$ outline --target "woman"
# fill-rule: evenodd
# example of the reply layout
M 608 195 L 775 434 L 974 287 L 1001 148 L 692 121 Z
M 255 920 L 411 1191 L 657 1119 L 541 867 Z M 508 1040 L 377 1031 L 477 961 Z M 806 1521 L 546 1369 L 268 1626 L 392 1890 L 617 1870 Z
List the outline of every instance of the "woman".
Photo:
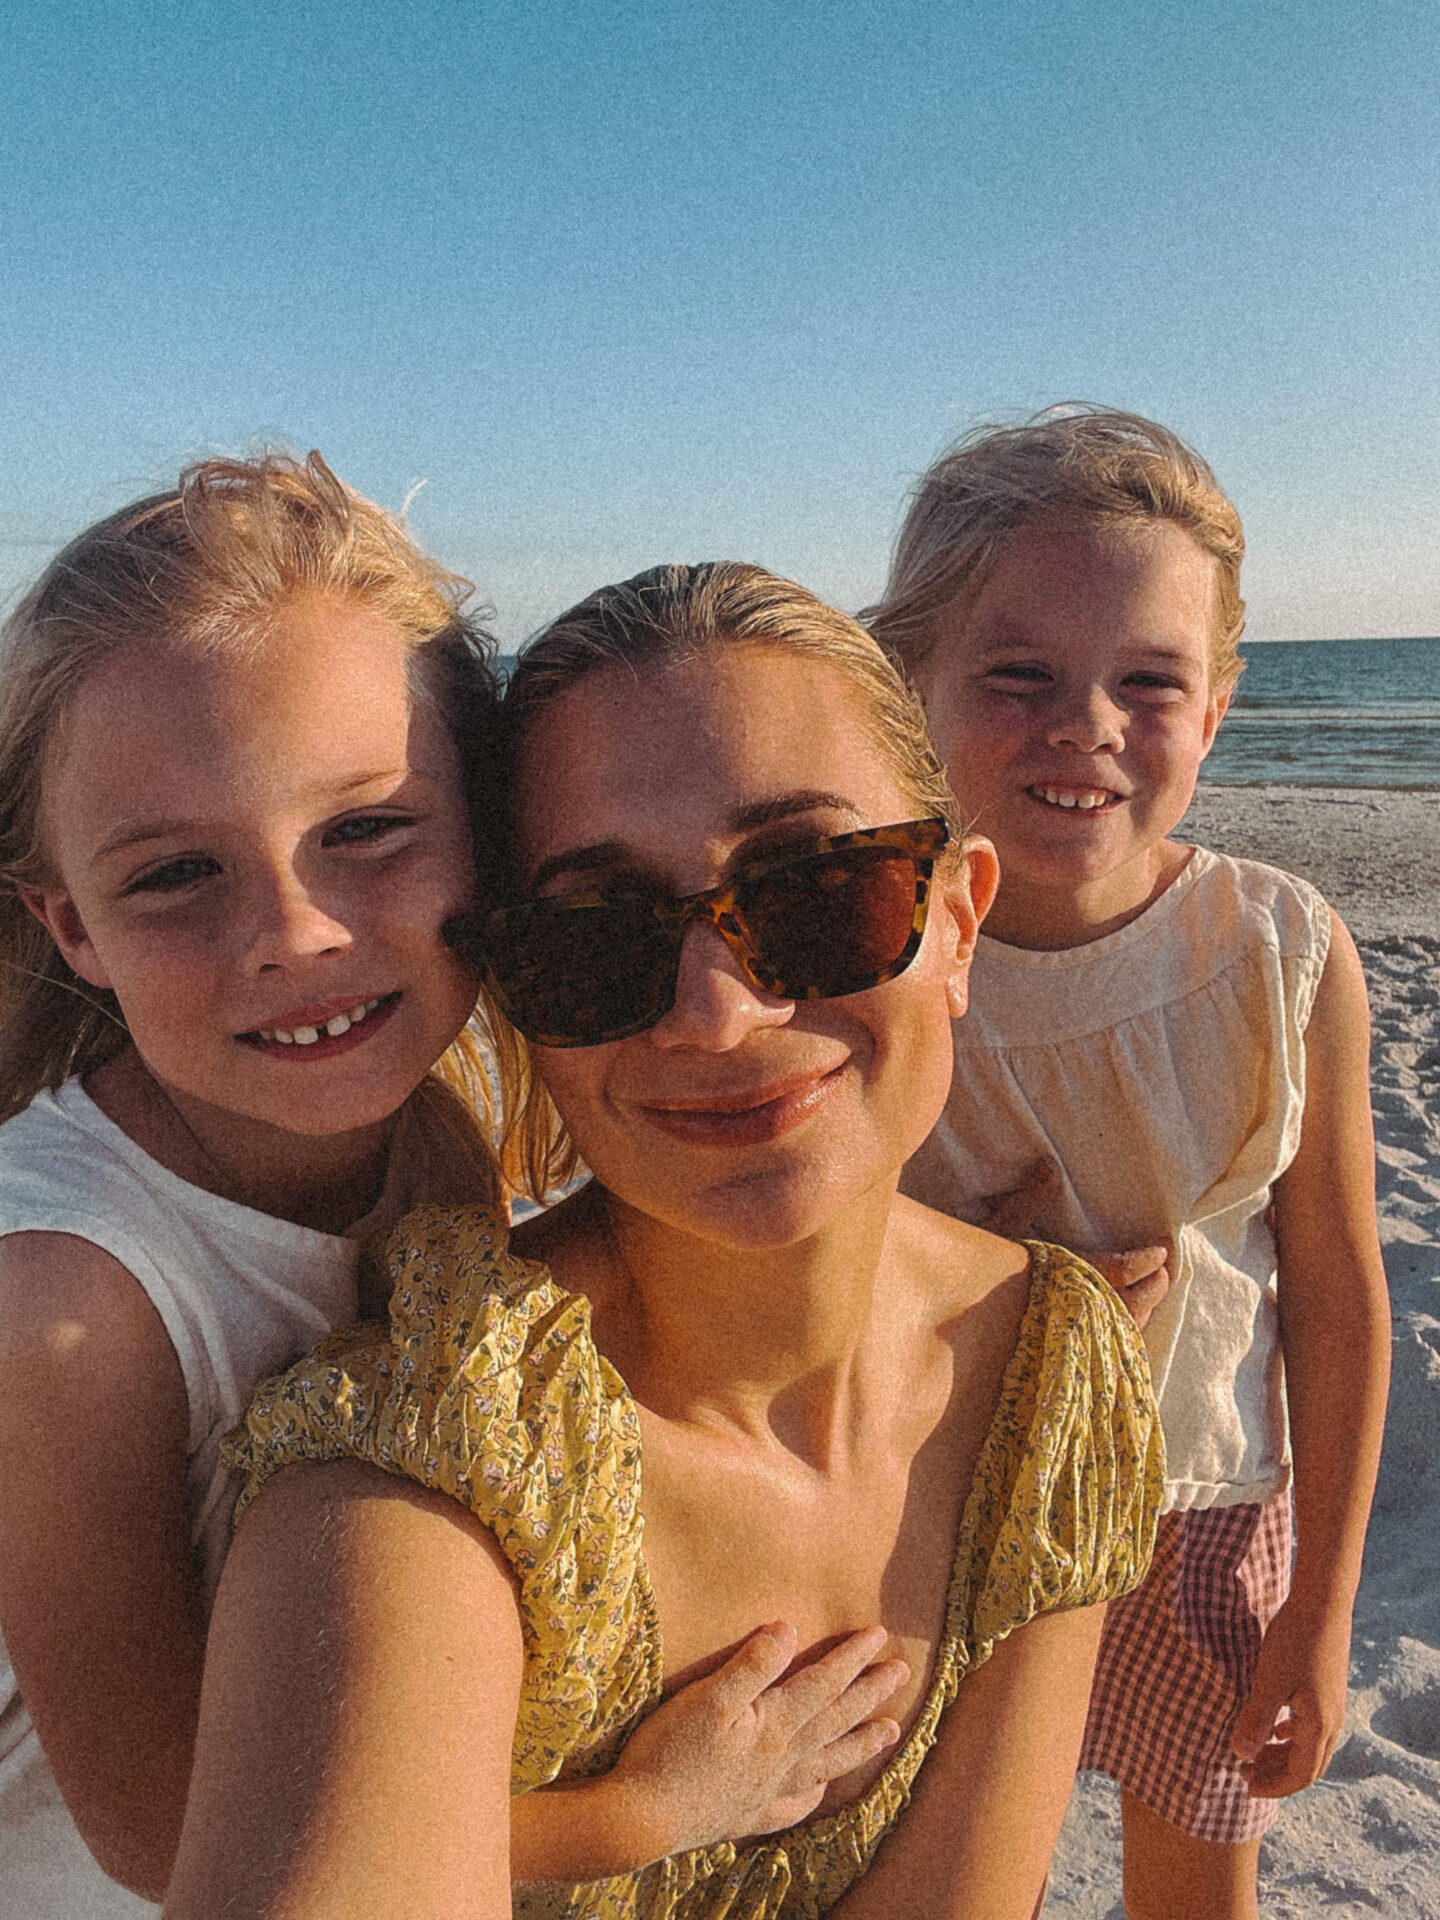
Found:
M 590 1884 L 518 1891 L 521 1915 L 1030 1916 L 1073 1778 L 1103 1601 L 1140 1577 L 1152 1541 L 1160 1459 L 1143 1353 L 1116 1299 L 1072 1256 L 1019 1247 L 896 1198 L 899 1171 L 941 1112 L 977 927 L 997 877 L 989 844 L 961 839 L 918 707 L 863 630 L 801 590 L 751 567 L 664 568 L 591 597 L 535 643 L 513 681 L 494 754 L 508 902 L 469 928 L 498 999 L 533 1046 L 537 1138 L 552 1107 L 595 1180 L 511 1239 L 485 1214 L 422 1210 L 389 1236 L 392 1329 L 339 1336 L 259 1395 L 235 1455 L 254 1503 L 234 1545 L 214 1617 L 196 1769 L 170 1914 L 499 1916 L 509 1911 L 508 1796 L 554 1782 L 556 1820 L 580 1776 L 602 1772 L 661 1694 L 713 1669 L 762 1620 L 786 1620 L 802 1662 L 876 1621 L 909 1674 L 886 1703 L 902 1739 L 830 1784 L 814 1815 L 776 1836 L 654 1854 L 618 1806 L 616 1854 L 576 1864 Z

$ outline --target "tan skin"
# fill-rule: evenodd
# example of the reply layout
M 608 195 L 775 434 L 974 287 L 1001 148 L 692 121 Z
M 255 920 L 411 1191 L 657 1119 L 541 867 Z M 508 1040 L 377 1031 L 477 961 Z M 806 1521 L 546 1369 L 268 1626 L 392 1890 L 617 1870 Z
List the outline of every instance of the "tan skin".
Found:
M 82 980 L 117 991 L 137 1042 L 89 1080 L 91 1097 L 162 1165 L 197 1185 L 295 1222 L 332 1231 L 368 1210 L 379 1184 L 392 1113 L 470 1013 L 475 983 L 444 946 L 439 927 L 471 889 L 467 833 L 453 748 L 436 714 L 409 698 L 403 637 L 366 613 L 314 602 L 296 607 L 249 665 L 130 652 L 100 666 L 76 697 L 47 779 L 45 832 L 54 874 L 29 900 Z M 199 1695 L 204 1629 L 184 1498 L 189 1415 L 179 1363 L 158 1314 L 135 1279 L 108 1253 L 66 1234 L 23 1234 L 0 1239 L 0 1615 L 22 1690 L 70 1809 L 102 1866 L 130 1887 L 159 1897 L 178 1837 Z M 401 996 L 383 1031 L 330 1062 L 269 1059 L 238 1036 L 298 1007 L 384 992 Z
M 131 650 L 101 665 L 74 698 L 46 785 L 46 838 L 53 874 L 28 900 L 82 981 L 115 990 L 135 1041 L 85 1083 L 98 1106 L 161 1165 L 198 1187 L 300 1225 L 334 1233 L 373 1207 L 396 1110 L 472 1011 L 476 981 L 444 943 L 440 929 L 472 891 L 469 839 L 453 743 L 436 709 L 412 698 L 405 638 L 386 621 L 340 602 L 310 599 L 285 607 L 254 655 L 205 659 Z M 206 1627 L 185 1509 L 189 1407 L 175 1348 L 143 1288 L 112 1255 L 73 1235 L 31 1233 L 0 1238 L 0 1616 L 25 1699 L 69 1808 L 102 1867 L 133 1890 L 161 1897 L 179 1838 L 198 1709 Z M 789 1655 L 764 1636 L 739 1654 L 722 1681 L 770 1744 L 772 1764 L 723 1768 L 706 1689 L 654 1719 L 626 1777 L 628 1828 L 664 1828 L 676 1792 L 700 1796 L 718 1819 L 787 1806 L 790 1771 L 826 1748 L 826 1767 L 885 1745 L 891 1723 L 871 1717 L 894 1681 L 868 1642 L 841 1648 L 804 1697 L 772 1687 Z M 256 1045 L 253 1036 L 380 997 L 383 1018 L 361 1022 L 340 1048 Z M 518 1870 L 532 1879 L 567 1869 L 556 1822 L 526 1808 L 517 1822 Z M 613 1817 L 577 1790 L 562 1831 L 565 1840 L 604 1845 Z M 480 1195 L 440 1184 L 430 1198 L 460 1202 Z
M 995 840 L 1004 876 L 986 932 L 1024 949 L 1080 946 L 1134 920 L 1182 871 L 1191 849 L 1167 837 L 1182 820 L 1229 697 L 1211 678 L 1215 563 L 1183 529 L 1162 522 L 1126 531 L 1037 518 L 1004 540 L 977 596 L 947 616 L 919 675 L 934 733 L 952 767 L 960 800 Z M 1279 1303 L 1293 1449 L 1299 1545 L 1291 1596 L 1266 1632 L 1254 1685 L 1232 1735 L 1257 1796 L 1283 1797 L 1321 1776 L 1344 1721 L 1351 1614 L 1378 1458 L 1388 1378 L 1390 1312 L 1375 1223 L 1373 1138 L 1368 1081 L 1369 1024 L 1363 973 L 1348 931 L 1332 915 L 1332 942 L 1306 1034 L 1306 1105 L 1300 1150 L 1275 1187 Z M 1123 1794 L 1125 1904 L 1130 1920 L 1256 1920 L 1258 1842 L 1230 1846 L 1196 1840 Z M 1044 1204 L 1038 1187 L 1010 1208 L 1012 1230 L 1029 1200 Z M 1060 806 L 1058 801 L 1102 798 L 1100 807 Z
M 977 920 L 995 878 L 989 848 L 980 842 L 942 884 L 919 957 L 895 982 L 839 1001 L 791 1003 L 753 988 L 712 926 L 689 928 L 674 1008 L 644 1035 L 594 1048 L 538 1051 L 547 1080 L 597 1183 L 517 1233 L 515 1246 L 593 1302 L 597 1339 L 638 1400 L 644 1441 L 645 1556 L 658 1601 L 667 1689 L 714 1670 L 761 1618 L 792 1623 L 800 1667 L 866 1622 L 881 1622 L 887 1652 L 903 1661 L 886 1710 L 908 1730 L 925 1695 L 944 1612 L 957 1522 L 1027 1295 L 1026 1258 L 1016 1247 L 896 1198 L 899 1168 L 938 1114 L 949 1078 L 949 1018 L 961 1011 Z M 299 1916 L 432 1912 L 495 1917 L 510 1911 L 505 1859 L 508 1771 L 521 1664 L 515 1600 L 492 1540 L 452 1507 L 358 1467 L 290 1468 L 262 1493 L 233 1550 L 216 1610 L 190 1813 L 167 1913 Z M 523 872 L 545 892 L 638 872 L 677 894 L 701 890 L 776 845 L 915 815 L 916 805 L 872 742 L 845 682 L 777 652 L 739 648 L 644 677 L 591 675 L 537 719 L 518 777 Z M 950 1707 L 914 1807 L 837 1913 L 1029 1920 L 1073 1776 L 1100 1619 L 1094 1609 L 1036 1620 L 1003 1643 Z M 465 1701 L 464 1736 L 420 1770 L 412 1684 Z M 878 1747 L 811 1800 L 829 1809 L 854 1800 L 886 1764 Z M 425 1624 L 392 1630 L 423 1593 Z

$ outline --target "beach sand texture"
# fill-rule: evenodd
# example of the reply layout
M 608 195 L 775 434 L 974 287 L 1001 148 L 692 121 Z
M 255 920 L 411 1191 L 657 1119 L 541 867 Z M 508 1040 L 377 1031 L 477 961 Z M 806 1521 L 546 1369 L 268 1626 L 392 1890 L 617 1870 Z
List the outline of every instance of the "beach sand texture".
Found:
M 1358 939 L 1371 993 L 1380 1226 L 1394 1317 L 1394 1370 L 1381 1476 L 1355 1619 L 1349 1714 L 1327 1779 L 1285 1803 L 1261 1853 L 1261 1910 L 1268 1920 L 1385 1916 L 1387 1920 L 1440 1920 L 1440 794 L 1358 790 L 1211 787 L 1202 789 L 1180 834 L 1234 855 L 1268 860 L 1310 878 L 1335 905 Z M 1077 1786 L 1054 1863 L 1046 1920 L 1122 1920 L 1118 1797 L 1110 1782 L 1085 1775 Z

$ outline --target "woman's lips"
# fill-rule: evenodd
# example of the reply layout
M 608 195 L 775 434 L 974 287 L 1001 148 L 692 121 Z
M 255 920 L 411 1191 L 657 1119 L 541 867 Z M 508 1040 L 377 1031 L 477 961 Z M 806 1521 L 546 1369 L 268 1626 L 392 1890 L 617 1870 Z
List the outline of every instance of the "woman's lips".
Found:
M 844 1063 L 834 1068 L 798 1075 L 760 1088 L 700 1099 L 656 1104 L 640 1103 L 641 1110 L 653 1125 L 676 1140 L 698 1145 L 739 1146 L 765 1143 L 783 1136 L 809 1119 L 837 1086 Z

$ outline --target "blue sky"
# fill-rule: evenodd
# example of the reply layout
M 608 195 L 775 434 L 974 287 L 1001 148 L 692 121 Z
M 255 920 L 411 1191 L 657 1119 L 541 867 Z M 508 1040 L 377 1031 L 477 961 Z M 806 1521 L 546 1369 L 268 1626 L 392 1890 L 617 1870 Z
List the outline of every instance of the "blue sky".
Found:
M 756 558 L 854 608 L 878 591 L 907 485 L 969 423 L 1079 396 L 1162 417 L 1207 453 L 1247 518 L 1255 638 L 1440 633 L 1440 15 L 1432 2 L 1215 0 L 1203 8 L 1107 0 L 864 5 L 814 0 L 614 0 L 94 3 L 8 0 L 0 59 L 4 376 L 0 384 L 0 594 L 7 595 L 85 520 L 173 477 L 183 459 L 268 439 L 322 450 L 347 480 L 392 506 L 423 478 L 411 522 L 426 545 L 475 579 L 509 642 L 595 585 L 663 559 Z

